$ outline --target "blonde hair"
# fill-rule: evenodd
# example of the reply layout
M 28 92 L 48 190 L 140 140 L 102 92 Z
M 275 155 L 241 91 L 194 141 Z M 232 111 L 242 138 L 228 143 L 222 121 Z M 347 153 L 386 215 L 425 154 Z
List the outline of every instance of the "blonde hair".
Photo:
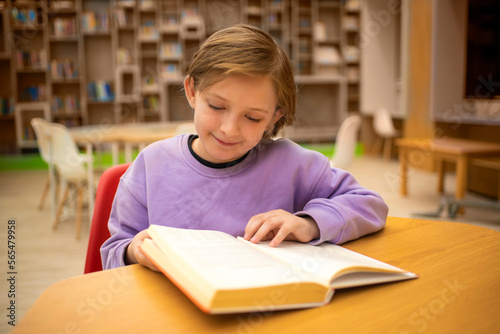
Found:
M 269 77 L 273 82 L 276 92 L 278 103 L 275 111 L 281 110 L 284 114 L 274 125 L 271 131 L 266 131 L 262 139 L 268 139 L 276 135 L 284 126 L 293 124 L 295 120 L 295 113 L 297 94 L 297 90 L 294 80 L 293 71 L 289 58 L 279 44 L 267 33 L 255 27 L 243 24 L 240 24 L 220 30 L 212 34 L 201 46 L 194 56 L 187 73 L 188 77 L 193 80 L 195 90 L 202 91 L 206 88 L 232 74 L 243 74 L 255 77 Z

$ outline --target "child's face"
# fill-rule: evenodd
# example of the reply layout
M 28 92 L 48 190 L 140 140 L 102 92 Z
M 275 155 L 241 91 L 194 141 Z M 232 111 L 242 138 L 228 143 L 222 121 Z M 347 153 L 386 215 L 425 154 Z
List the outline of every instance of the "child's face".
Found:
M 229 162 L 240 158 L 259 143 L 267 129 L 271 129 L 274 124 L 282 115 L 281 110 L 275 112 L 277 101 L 275 90 L 272 81 L 266 77 L 256 78 L 240 74 L 235 74 L 206 88 L 202 92 L 194 91 L 192 84 L 186 78 L 185 85 L 186 95 L 191 106 L 195 110 L 194 121 L 199 138 L 193 142 L 193 149 L 199 156 L 208 161 L 215 163 Z

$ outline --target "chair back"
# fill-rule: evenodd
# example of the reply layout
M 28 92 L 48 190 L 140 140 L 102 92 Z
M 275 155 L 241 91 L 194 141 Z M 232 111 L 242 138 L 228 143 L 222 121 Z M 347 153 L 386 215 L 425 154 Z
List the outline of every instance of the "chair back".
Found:
M 330 161 L 332 167 L 340 168 L 345 169 L 351 164 L 354 157 L 357 140 L 357 136 L 361 123 L 361 116 L 357 115 L 351 115 L 344 120 L 341 125 L 338 132 L 336 139 L 335 147 L 335 151 Z
M 377 108 L 374 114 L 373 122 L 374 130 L 378 136 L 385 138 L 391 138 L 396 136 L 396 130 L 394 126 L 392 118 L 390 114 L 386 108 Z
M 114 198 L 119 182 L 120 178 L 125 172 L 131 163 L 126 163 L 111 167 L 104 172 L 100 177 L 96 192 L 94 211 L 92 218 L 84 272 L 84 274 L 103 270 L 100 252 L 100 248 L 105 241 L 110 237 L 110 233 L 108 229 L 108 222 Z
M 70 182 L 77 182 L 85 180 L 87 177 L 87 170 L 84 163 L 88 160 L 82 156 L 67 127 L 58 123 L 49 123 L 47 127 L 50 138 L 50 143 L 52 151 L 52 156 L 53 162 L 60 176 Z
M 46 163 L 50 163 L 50 142 L 48 136 L 48 126 L 51 124 L 44 119 L 39 117 L 35 117 L 37 118 L 32 118 L 30 122 L 34 130 L 36 137 L 36 139 L 39 150 L 40 155 Z

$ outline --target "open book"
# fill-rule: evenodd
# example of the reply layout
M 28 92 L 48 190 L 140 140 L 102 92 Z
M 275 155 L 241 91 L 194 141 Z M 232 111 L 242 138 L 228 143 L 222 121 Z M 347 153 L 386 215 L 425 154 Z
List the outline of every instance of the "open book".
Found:
M 276 247 L 269 247 L 267 242 L 254 244 L 241 238 L 235 238 L 225 233 L 217 231 L 181 229 L 155 225 L 151 225 L 148 230 L 152 239 L 146 239 L 141 247 L 141 251 L 205 313 L 214 313 L 259 312 L 320 306 L 330 302 L 335 289 L 403 280 L 417 277 L 417 275 L 330 243 L 314 246 L 297 242 L 285 241 Z

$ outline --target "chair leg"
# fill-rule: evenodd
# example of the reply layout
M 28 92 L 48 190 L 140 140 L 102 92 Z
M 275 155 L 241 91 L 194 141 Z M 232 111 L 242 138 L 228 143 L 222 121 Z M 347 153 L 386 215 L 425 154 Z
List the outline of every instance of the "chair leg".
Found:
M 50 188 L 50 184 L 51 180 L 50 181 L 50 176 L 48 176 L 47 179 L 40 201 L 38 208 L 38 210 L 42 210 L 44 206 L 45 200 L 48 192 Z
M 69 185 L 66 185 L 66 187 L 63 196 L 60 201 L 58 207 L 56 215 L 55 220 L 52 227 L 53 230 L 56 230 L 61 216 L 64 204 L 68 197 L 69 193 Z
M 392 138 L 385 138 L 384 141 L 383 155 L 385 160 L 390 160 L 391 156 L 392 144 Z
M 383 139 L 381 137 L 377 137 L 377 138 L 370 151 L 371 155 L 376 156 L 378 155 L 382 148 L 383 143 Z
M 81 231 L 81 216 L 82 212 L 83 200 L 84 186 L 80 184 L 80 185 L 77 186 L 77 202 L 76 223 L 76 239 L 80 241 Z
M 446 161 L 442 160 L 438 160 L 437 163 L 437 171 L 438 177 L 437 188 L 437 192 L 441 194 L 445 193 L 444 192 L 444 183 L 446 168 Z

